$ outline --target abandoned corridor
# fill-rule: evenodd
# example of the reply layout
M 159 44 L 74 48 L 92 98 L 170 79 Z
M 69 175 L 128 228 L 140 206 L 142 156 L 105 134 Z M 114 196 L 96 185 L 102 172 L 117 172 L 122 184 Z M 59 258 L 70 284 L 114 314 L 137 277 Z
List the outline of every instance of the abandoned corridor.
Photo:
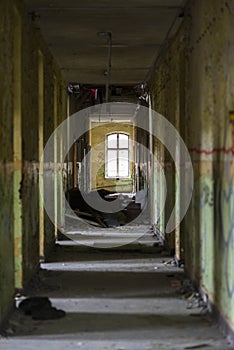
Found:
M 107 1 L 18 0 L 0 0 L 0 225 L 0 349 L 33 349 L 44 343 L 44 347 L 94 349 L 182 349 L 209 347 L 213 349 L 233 348 L 234 338 L 234 138 L 234 39 L 234 0 L 131 0 Z M 31 317 L 19 311 L 19 300 L 33 296 L 48 306 L 43 317 L 34 310 Z

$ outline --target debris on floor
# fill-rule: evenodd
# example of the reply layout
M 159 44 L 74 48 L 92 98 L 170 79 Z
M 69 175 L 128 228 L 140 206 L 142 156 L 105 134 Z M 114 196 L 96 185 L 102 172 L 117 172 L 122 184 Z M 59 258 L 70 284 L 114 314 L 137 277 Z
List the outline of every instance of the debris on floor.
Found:
M 203 300 L 201 296 L 197 291 L 196 293 L 192 293 L 187 299 L 188 299 L 187 309 L 199 308 L 203 308 L 205 310 L 207 307 L 206 303 Z
M 176 260 L 174 259 L 175 258 L 171 259 L 167 261 L 161 260 L 163 261 L 161 261 L 163 265 L 168 266 L 173 266 L 173 267 L 177 266 Z
M 30 297 L 23 300 L 19 303 L 18 308 L 20 312 L 27 316 L 31 316 L 33 320 L 43 320 L 56 319 L 61 318 L 65 316 L 65 312 L 63 310 L 59 310 L 54 307 L 52 307 L 51 301 L 46 297 L 40 297 L 34 296 L 36 297 Z
M 177 293 L 181 295 L 181 298 L 187 300 L 187 309 L 200 308 L 201 308 L 204 310 L 208 309 L 207 308 L 207 302 L 204 301 L 201 295 L 198 290 L 197 290 L 189 279 L 184 279 L 186 280 L 181 281 L 181 286 L 177 291 Z
M 182 293 L 178 294 L 177 289 L 183 292 L 196 292 L 192 287 L 191 281 L 185 277 L 184 272 L 177 267 L 165 266 L 160 263 L 160 259 L 169 260 L 168 254 L 164 256 L 160 253 L 145 253 L 143 248 L 140 252 L 130 247 L 126 250 L 95 250 L 90 247 L 84 248 L 71 241 L 58 242 L 57 248 L 45 263 L 41 264 L 42 270 L 40 270 L 41 280 L 56 286 L 60 285 L 59 289 L 38 291 L 26 289 L 24 295 L 19 295 L 17 306 L 22 302 L 21 307 L 14 309 L 5 328 L 5 337 L 0 338 L 0 350 L 35 350 L 39 347 L 43 349 L 70 350 L 78 349 L 87 350 L 148 350 L 163 349 L 167 350 L 200 349 L 204 348 L 215 350 L 232 350 L 228 343 L 219 333 L 215 322 L 209 323 L 199 309 L 190 310 L 186 309 L 187 301 Z M 47 311 L 39 316 L 35 314 L 33 319 L 28 305 L 35 306 L 35 301 L 40 303 L 50 310 L 49 319 L 45 318 Z M 175 280 L 177 285 L 172 291 L 171 282 Z M 62 310 L 66 311 L 66 316 L 59 319 L 54 318 L 65 314 Z M 190 317 L 196 314 L 202 317 Z M 25 315 L 25 310 L 29 315 Z M 31 298 L 30 302 L 26 300 Z
M 78 188 L 74 188 L 66 192 L 66 197 L 70 207 L 76 215 L 81 218 L 85 221 L 92 225 L 101 227 L 105 228 L 110 227 L 115 227 L 122 226 L 128 223 L 137 218 L 142 211 L 141 204 L 136 202 L 134 196 L 128 193 L 115 193 L 102 189 L 96 191 L 92 191 L 84 195 L 90 200 L 91 204 L 93 199 L 97 195 L 101 197 L 104 201 L 110 202 L 116 200 L 118 197 L 119 203 L 119 211 L 110 213 L 106 213 L 93 208 L 84 200 L 82 193 Z M 66 214 L 67 219 L 72 218 L 71 213 L 70 215 L 69 210 Z
M 15 329 L 14 328 L 10 326 L 7 326 L 1 330 L 0 336 L 6 338 L 10 336 L 13 336 L 15 332 Z
M 199 345 L 190 346 L 183 348 L 186 349 L 199 349 L 207 347 L 211 347 L 210 346 L 209 344 L 197 344 Z

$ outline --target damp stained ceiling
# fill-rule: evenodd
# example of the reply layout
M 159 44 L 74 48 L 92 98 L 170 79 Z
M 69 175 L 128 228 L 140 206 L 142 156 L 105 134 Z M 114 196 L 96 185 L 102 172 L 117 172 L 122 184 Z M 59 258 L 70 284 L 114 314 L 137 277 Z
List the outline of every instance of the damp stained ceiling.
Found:
M 99 36 L 97 32 L 111 32 L 112 40 L 111 69 L 110 85 L 133 85 L 144 81 L 153 65 L 163 43 L 175 33 L 182 19 L 184 0 L 84 0 L 28 0 L 29 11 L 37 26 L 41 28 L 44 37 L 52 53 L 56 59 L 68 82 L 78 82 L 84 84 L 105 84 L 106 78 L 105 73 L 107 65 L 109 44 L 106 37 Z

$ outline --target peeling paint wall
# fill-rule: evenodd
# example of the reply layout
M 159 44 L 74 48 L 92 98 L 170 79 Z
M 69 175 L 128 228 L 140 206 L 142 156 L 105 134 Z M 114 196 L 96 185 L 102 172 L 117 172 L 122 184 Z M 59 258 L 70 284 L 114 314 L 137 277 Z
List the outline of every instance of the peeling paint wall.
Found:
M 192 158 L 195 176 L 195 186 L 192 202 L 186 217 L 180 228 L 180 236 L 185 254 L 186 269 L 190 275 L 203 290 L 228 324 L 234 331 L 234 194 L 232 124 L 229 119 L 230 111 L 234 111 L 234 14 L 233 1 L 215 0 L 198 0 L 188 2 L 183 23 L 176 35 L 163 50 L 151 79 L 151 91 L 153 108 L 168 118 L 179 130 L 190 152 Z M 164 163 L 164 168 L 167 178 L 171 176 Z M 174 201 L 173 195 L 168 201 Z M 172 175 L 174 185 L 175 181 Z
M 0 147 L 0 188 L 1 194 L 0 217 L 0 274 L 0 293 L 1 297 L 0 308 L 0 320 L 1 320 L 9 308 L 14 291 L 14 263 L 13 256 L 14 252 L 13 243 L 13 167 L 13 137 L 12 133 L 13 117 L 12 101 L 13 99 L 13 92 L 9 90 L 9 79 L 12 75 L 13 66 L 13 62 L 9 60 L 9 53 L 12 49 L 12 44 L 7 39 L 5 31 L 7 27 L 8 34 L 11 23 L 9 16 L 5 15 L 10 11 L 2 0 L 0 3 L 0 75 L 1 79 L 0 90 Z
M 43 247 L 39 247 L 39 163 L 41 155 L 39 151 L 39 109 L 41 93 L 44 97 L 41 113 L 43 128 L 43 140 L 40 148 L 42 149 L 54 129 L 55 123 L 60 123 L 66 116 L 66 87 L 58 68 L 33 21 L 27 11 L 24 2 L 17 0 L 8 1 L 0 0 L 0 114 L 0 196 L 1 200 L 0 213 L 0 324 L 11 306 L 15 289 L 23 288 L 39 264 L 39 249 L 45 254 L 50 250 L 55 239 L 55 230 L 49 219 L 44 214 L 44 234 Z M 39 50 L 43 58 L 43 85 L 39 95 Z M 57 87 L 58 92 L 56 101 L 54 101 L 54 81 L 52 77 L 56 77 Z M 56 103 L 56 116 L 54 111 Z

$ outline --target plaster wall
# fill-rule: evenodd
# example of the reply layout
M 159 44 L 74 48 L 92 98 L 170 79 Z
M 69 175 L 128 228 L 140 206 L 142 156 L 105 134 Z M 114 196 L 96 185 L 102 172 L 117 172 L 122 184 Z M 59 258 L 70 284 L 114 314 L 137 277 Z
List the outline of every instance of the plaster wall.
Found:
M 231 113 L 234 109 L 234 63 L 233 2 L 220 0 L 198 0 L 188 2 L 183 22 L 177 34 L 166 43 L 157 62 L 156 67 L 150 82 L 153 108 L 167 117 L 180 132 L 191 154 L 195 177 L 195 185 L 192 201 L 186 216 L 179 229 L 182 243 L 181 249 L 184 253 L 186 269 L 191 277 L 206 294 L 230 326 L 234 331 L 234 205 L 233 149 Z M 170 187 L 173 181 L 175 188 L 175 174 L 173 175 L 173 166 L 171 161 L 164 157 L 164 169 L 167 179 L 171 177 Z M 174 200 L 173 196 L 166 200 L 170 203 Z M 159 148 L 155 141 L 155 153 Z
M 15 289 L 22 289 L 39 264 L 39 249 L 44 254 L 51 247 L 54 240 L 54 228 L 47 217 L 43 215 L 43 226 L 40 230 L 44 233 L 46 239 L 40 240 L 42 247 L 40 249 L 39 238 L 39 218 L 43 209 L 39 209 L 39 163 L 43 147 L 54 128 L 55 119 L 58 124 L 66 115 L 65 84 L 56 63 L 52 57 L 41 36 L 40 31 L 34 23 L 33 19 L 27 12 L 24 2 L 16 0 L 7 1 L 1 0 L 0 5 L 0 137 L 0 196 L 1 200 L 0 211 L 0 313 L 0 324 L 4 318 L 12 303 Z M 55 76 L 58 90 L 57 99 L 54 101 L 54 82 L 51 76 Z M 41 86 L 39 90 L 39 60 L 43 60 L 43 69 L 41 73 Z M 55 115 L 55 105 L 57 106 Z

